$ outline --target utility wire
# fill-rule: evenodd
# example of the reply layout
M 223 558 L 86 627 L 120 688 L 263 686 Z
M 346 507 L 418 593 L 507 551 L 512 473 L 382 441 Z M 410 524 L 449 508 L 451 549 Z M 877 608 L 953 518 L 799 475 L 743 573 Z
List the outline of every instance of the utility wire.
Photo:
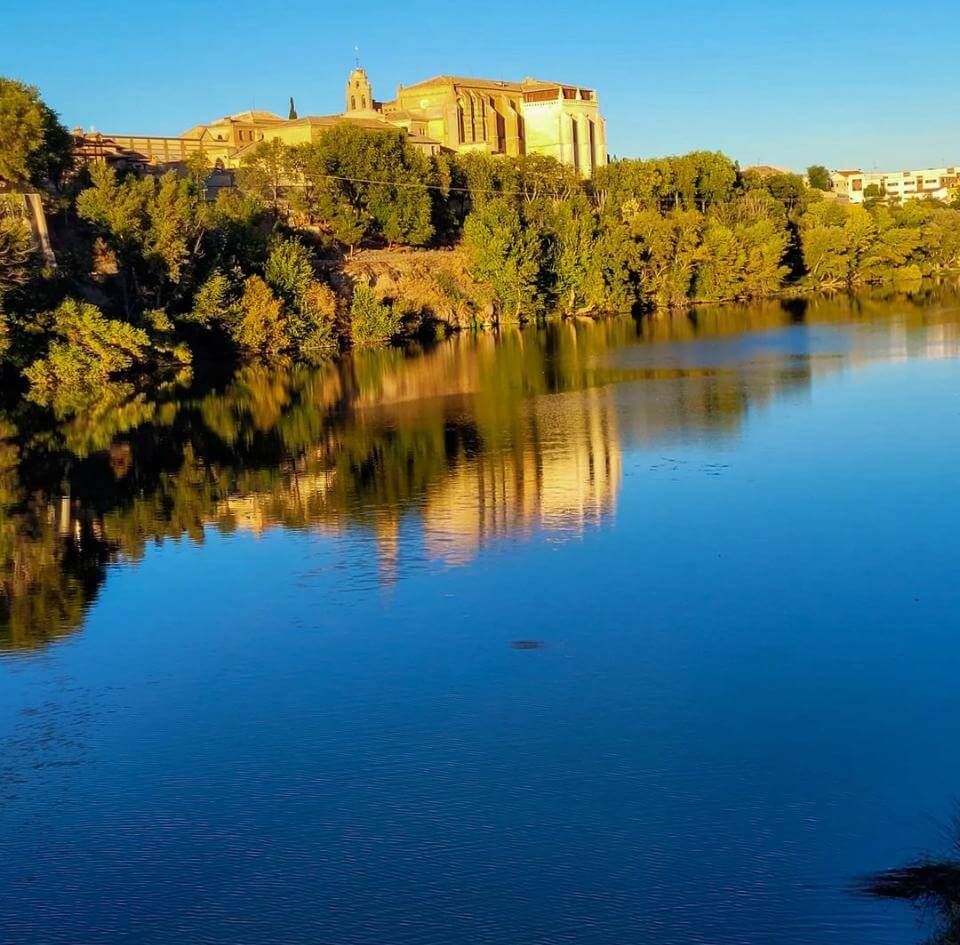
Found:
M 483 188 L 448 186 L 418 182 L 393 181 L 358 178 L 327 174 L 321 175 L 310 175 L 312 179 L 334 180 L 343 182 L 358 183 L 396 187 L 418 188 L 452 193 L 474 194 L 479 193 L 503 196 L 530 196 L 530 190 L 506 190 L 491 188 Z M 565 197 L 570 195 L 572 191 L 562 192 L 542 192 L 537 191 L 538 195 L 556 197 Z
M 446 194 L 457 193 L 468 195 L 475 194 L 485 194 L 499 196 L 514 196 L 531 197 L 531 189 L 523 190 L 506 190 L 491 188 L 477 188 L 449 186 L 419 182 L 393 181 L 359 178 L 328 174 L 313 174 L 310 179 L 377 185 L 401 188 L 416 188 L 440 191 Z M 566 198 L 576 191 L 556 192 L 537 191 L 534 196 L 558 198 Z M 671 197 L 656 198 L 662 207 L 673 208 L 679 206 L 679 201 Z M 705 200 L 697 199 L 696 203 L 706 206 Z M 307 186 L 304 184 L 296 184 L 295 186 Z

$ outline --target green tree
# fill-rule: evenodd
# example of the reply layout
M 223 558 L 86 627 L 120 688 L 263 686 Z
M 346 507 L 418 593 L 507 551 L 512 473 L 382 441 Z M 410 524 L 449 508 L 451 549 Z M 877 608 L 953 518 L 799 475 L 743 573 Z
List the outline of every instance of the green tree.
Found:
M 800 175 L 789 173 L 763 174 L 754 172 L 744 175 L 744 184 L 747 191 L 765 191 L 782 204 L 788 214 L 796 212 L 802 212 L 811 200 L 812 192 L 808 189 Z
M 752 191 L 725 204 L 717 204 L 708 212 L 703 233 L 703 247 L 695 279 L 694 296 L 701 299 L 725 300 L 767 295 L 779 291 L 789 270 L 783 263 L 790 240 L 784 208 L 771 196 L 763 191 Z
M 95 305 L 68 299 L 51 316 L 50 332 L 53 339 L 45 356 L 35 361 L 23 371 L 30 384 L 29 398 L 40 404 L 53 406 L 60 415 L 82 407 L 108 387 L 118 376 L 144 365 L 150 352 L 150 341 L 147 332 L 124 322 L 106 318 Z
M 218 265 L 225 269 L 234 268 L 250 271 L 263 265 L 275 221 L 259 198 L 236 189 L 226 189 L 219 192 L 214 203 L 206 208 L 209 229 L 213 245 L 211 255 L 215 257 Z
M 627 219 L 629 231 L 637 245 L 637 261 L 640 297 L 645 304 L 660 307 L 683 304 L 690 296 L 697 267 L 703 255 L 702 244 L 703 215 L 697 210 L 671 210 L 665 215 L 656 210 L 648 209 L 631 214 Z
M 571 314 L 584 309 L 603 308 L 606 303 L 606 286 L 601 262 L 602 254 L 599 242 L 600 234 L 597 217 L 585 195 L 579 195 L 570 199 L 558 200 L 541 199 L 528 205 L 524 221 L 526 227 L 542 232 L 541 282 L 548 281 L 547 287 L 564 313 Z
M 825 202 L 813 203 L 801 217 L 799 226 L 804 263 L 810 281 L 824 286 L 853 284 L 859 280 L 863 263 L 876 238 L 877 228 L 875 220 L 869 211 L 863 206 Z
M 504 198 L 496 198 L 471 212 L 464 225 L 464 244 L 468 255 L 472 276 L 490 286 L 497 301 L 501 318 L 505 320 L 520 320 L 525 311 L 534 313 L 538 301 L 537 288 L 540 271 L 539 260 L 540 245 L 536 235 L 523 225 L 519 213 Z
M 12 79 L 0 77 L 0 179 L 16 185 L 51 183 L 58 186 L 73 163 L 73 143 L 70 135 L 60 122 L 56 114 L 41 100 L 37 89 Z
M 243 191 L 253 194 L 266 202 L 275 209 L 279 206 L 285 185 L 290 181 L 293 174 L 290 148 L 278 139 L 270 139 L 259 143 L 242 157 L 237 177 L 238 185 Z
M 370 131 L 343 122 L 325 133 L 319 141 L 297 148 L 293 159 L 298 171 L 301 209 L 312 219 L 327 226 L 338 241 L 351 248 L 366 239 L 413 245 L 425 245 L 433 236 L 433 208 L 428 186 L 433 172 L 429 161 L 409 143 L 404 132 Z
M 0 311 L 3 306 L 5 297 L 15 289 L 26 285 L 36 273 L 38 260 L 34 250 L 32 234 L 28 225 L 20 213 L 13 210 L 12 203 L 4 200 L 4 196 L 0 194 Z
M 294 304 L 297 298 L 301 297 L 315 277 L 311 253 L 298 238 L 279 238 L 272 241 L 264 270 L 264 279 L 279 296 L 288 304 Z
M 170 171 L 158 179 L 153 177 L 119 179 L 108 165 L 97 163 L 90 170 L 92 186 L 81 192 L 77 199 L 77 213 L 92 224 L 116 254 L 125 309 L 128 315 L 148 300 L 157 306 L 188 299 L 194 287 L 200 251 L 210 223 L 210 215 L 205 203 L 202 182 L 195 174 L 181 177 Z
M 194 297 L 192 307 L 184 320 L 206 327 L 218 326 L 229 328 L 239 316 L 234 282 L 220 269 L 213 271 L 198 289 Z
M 822 165 L 813 165 L 807 168 L 807 177 L 810 187 L 822 191 L 828 191 L 832 190 L 832 182 L 830 174 L 827 168 Z
M 291 345 L 300 353 L 316 352 L 332 346 L 337 299 L 329 288 L 315 278 L 312 256 L 308 248 L 296 238 L 282 238 L 274 241 L 270 250 L 264 272 L 265 281 L 283 301 L 287 315 L 287 329 Z
M 685 155 L 645 160 L 618 160 L 598 169 L 591 184 L 601 213 L 617 216 L 638 210 L 703 209 L 730 199 L 738 184 L 738 166 L 722 153 L 699 151 Z
M 287 349 L 289 342 L 286 317 L 282 301 L 276 297 L 267 283 L 260 276 L 253 275 L 246 280 L 242 297 L 240 301 L 239 317 L 233 325 L 233 337 L 240 347 L 253 354 L 269 358 L 276 357 Z
M 297 350 L 302 355 L 315 356 L 336 347 L 336 321 L 338 309 L 338 300 L 334 291 L 328 285 L 313 279 L 298 297 L 296 306 L 289 316 L 289 332 L 291 339 Z

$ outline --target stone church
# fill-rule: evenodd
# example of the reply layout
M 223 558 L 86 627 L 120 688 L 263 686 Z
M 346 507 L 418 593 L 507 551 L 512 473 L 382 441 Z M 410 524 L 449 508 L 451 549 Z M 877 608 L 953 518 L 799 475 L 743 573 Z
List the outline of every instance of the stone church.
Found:
M 413 146 L 430 155 L 444 151 L 516 156 L 534 154 L 553 157 L 588 178 L 594 169 L 607 163 L 606 132 L 595 89 L 526 78 L 520 82 L 439 76 L 408 86 L 400 86 L 393 101 L 376 101 L 366 71 L 358 66 L 349 75 L 345 92 L 345 111 L 339 115 L 298 117 L 292 103 L 287 119 L 269 111 L 251 110 L 192 127 L 178 136 L 118 135 L 76 132 L 81 157 L 101 157 L 154 166 L 177 163 L 200 151 L 224 168 L 238 167 L 245 155 L 264 140 L 279 140 L 291 146 L 316 140 L 337 123 L 346 123 L 370 130 L 403 130 Z

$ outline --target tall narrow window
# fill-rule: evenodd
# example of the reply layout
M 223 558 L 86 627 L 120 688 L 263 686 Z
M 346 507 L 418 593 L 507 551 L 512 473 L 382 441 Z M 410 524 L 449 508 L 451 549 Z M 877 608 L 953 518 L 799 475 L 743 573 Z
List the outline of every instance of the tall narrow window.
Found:
M 579 129 L 577 119 L 571 116 L 572 136 L 573 158 L 573 166 L 579 173 L 580 167 Z
M 596 154 L 596 148 L 595 125 L 593 121 L 588 118 L 589 148 L 590 170 L 592 175 L 597 165 Z

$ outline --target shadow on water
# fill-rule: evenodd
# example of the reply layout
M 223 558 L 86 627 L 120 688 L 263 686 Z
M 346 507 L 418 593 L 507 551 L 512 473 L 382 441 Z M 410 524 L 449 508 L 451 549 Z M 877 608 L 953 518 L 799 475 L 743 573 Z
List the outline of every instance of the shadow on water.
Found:
M 380 581 L 396 580 L 404 521 L 417 521 L 428 556 L 449 564 L 463 563 L 492 541 L 552 528 L 579 532 L 615 513 L 624 446 L 666 441 L 692 432 L 723 437 L 737 430 L 748 410 L 786 392 L 810 387 L 819 373 L 882 358 L 956 354 L 960 309 L 955 291 L 944 289 L 911 298 L 824 298 L 698 309 L 671 316 L 562 323 L 476 336 L 464 334 L 425 349 L 370 351 L 317 367 L 245 366 L 223 384 L 106 399 L 97 411 L 58 420 L 25 404 L 0 413 L 0 650 L 33 648 L 78 629 L 111 564 L 139 561 L 149 543 L 186 539 L 201 544 L 209 530 L 259 534 L 271 528 L 369 532 L 376 540 Z M 631 384 L 628 397 L 616 394 L 622 384 Z

